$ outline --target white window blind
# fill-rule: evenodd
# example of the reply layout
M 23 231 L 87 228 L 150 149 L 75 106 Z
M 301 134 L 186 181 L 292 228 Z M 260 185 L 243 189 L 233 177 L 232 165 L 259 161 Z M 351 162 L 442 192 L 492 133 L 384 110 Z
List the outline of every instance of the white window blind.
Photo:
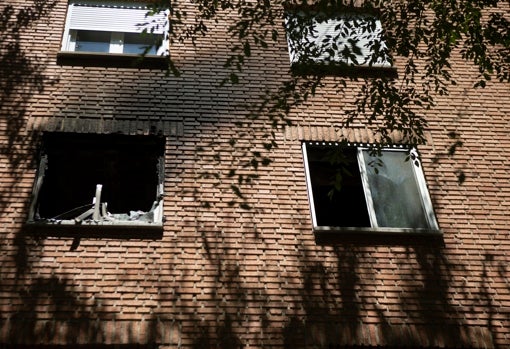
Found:
M 149 32 L 160 34 L 164 34 L 165 28 L 166 16 L 164 12 L 149 16 L 147 16 L 148 10 L 144 5 L 138 4 L 131 4 L 109 3 L 104 5 L 87 3 L 86 4 L 76 3 L 70 3 L 68 17 L 69 15 L 69 29 L 76 30 L 96 30 L 117 32 L 136 33 L 142 32 L 145 28 Z
M 382 26 L 380 20 L 369 16 L 359 15 L 338 15 L 329 17 L 322 13 L 315 15 L 308 16 L 302 13 L 287 16 L 286 23 L 288 30 L 289 51 L 291 63 L 297 63 L 304 60 L 308 60 L 319 63 L 327 63 L 340 62 L 352 65 L 391 66 L 390 60 L 387 54 L 387 48 L 382 38 Z

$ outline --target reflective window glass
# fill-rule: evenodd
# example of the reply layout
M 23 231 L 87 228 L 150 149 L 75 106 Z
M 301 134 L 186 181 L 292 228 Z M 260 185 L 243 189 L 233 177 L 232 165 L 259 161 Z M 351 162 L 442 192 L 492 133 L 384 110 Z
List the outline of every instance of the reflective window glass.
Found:
M 111 36 L 110 32 L 101 31 L 97 31 L 79 30 L 76 34 L 76 51 L 83 52 L 102 52 L 106 53 L 109 52 Z

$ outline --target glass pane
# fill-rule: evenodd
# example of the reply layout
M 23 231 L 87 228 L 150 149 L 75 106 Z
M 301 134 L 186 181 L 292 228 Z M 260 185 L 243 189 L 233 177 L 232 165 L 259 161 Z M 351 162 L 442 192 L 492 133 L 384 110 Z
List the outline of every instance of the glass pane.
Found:
M 150 47 L 146 54 L 157 54 L 157 50 L 155 46 L 156 40 L 160 39 L 161 35 L 153 35 L 146 33 L 124 33 L 124 42 L 123 53 L 138 54 L 144 53 L 148 46 Z
M 106 53 L 109 52 L 110 42 L 110 32 L 98 31 L 78 30 L 76 38 L 76 46 L 75 51 L 86 52 L 102 52 Z
M 419 188 L 415 178 L 413 166 L 413 161 L 404 161 L 408 153 L 400 151 L 384 151 L 380 157 L 376 156 L 371 156 L 368 151 L 363 151 L 364 160 L 366 165 L 369 187 L 371 192 L 375 213 L 379 227 L 410 228 L 429 228 L 426 217 Z
M 357 160 L 355 148 L 307 146 L 308 163 L 313 196 L 316 221 L 318 226 L 345 227 L 370 227 L 370 223 Z

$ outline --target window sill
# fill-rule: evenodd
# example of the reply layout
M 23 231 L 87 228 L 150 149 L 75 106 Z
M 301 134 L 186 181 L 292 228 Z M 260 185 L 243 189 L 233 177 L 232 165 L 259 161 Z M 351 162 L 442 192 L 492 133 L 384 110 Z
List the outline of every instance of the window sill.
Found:
M 291 63 L 291 71 L 293 75 L 301 76 L 314 75 L 327 75 L 351 77 L 356 77 L 365 78 L 376 77 L 397 78 L 398 76 L 396 66 L 378 66 L 358 65 L 358 66 L 339 63 L 315 63 Z
M 390 228 L 382 227 L 384 228 L 349 227 L 337 227 L 321 226 L 317 226 L 313 228 L 314 232 L 323 234 L 327 234 L 332 233 L 332 234 L 345 233 L 370 234 L 442 234 L 441 230 L 434 229 L 414 228 Z
M 24 231 L 32 235 L 62 237 L 87 237 L 110 238 L 137 238 L 158 239 L 162 237 L 163 227 L 163 223 L 159 222 L 146 222 L 130 221 L 108 222 L 85 221 L 78 223 L 73 220 L 66 220 L 52 221 L 43 220 L 39 221 L 27 221 L 24 226 Z
M 373 245 L 402 245 L 441 242 L 443 237 L 443 231 L 436 229 L 398 228 L 374 228 L 352 227 L 329 227 L 320 226 L 312 228 L 317 242 L 326 244 L 331 243 L 357 243 Z
M 57 64 L 61 65 L 70 66 L 97 67 L 137 68 L 159 69 L 163 70 L 168 68 L 168 57 L 166 56 L 147 55 L 143 57 L 137 54 L 127 54 L 105 53 L 84 52 L 64 51 L 57 52 Z

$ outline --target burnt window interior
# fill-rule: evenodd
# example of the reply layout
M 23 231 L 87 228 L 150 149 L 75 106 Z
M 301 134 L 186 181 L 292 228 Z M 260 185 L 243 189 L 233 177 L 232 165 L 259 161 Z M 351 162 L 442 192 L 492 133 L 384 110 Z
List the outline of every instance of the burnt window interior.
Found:
M 134 220 L 141 215 L 151 211 L 157 205 L 161 195 L 164 148 L 164 138 L 156 136 L 131 136 L 115 134 L 108 135 L 65 133 L 47 133 L 42 136 L 41 163 L 39 177 L 40 185 L 37 189 L 33 214 L 35 220 L 64 220 L 79 217 L 86 218 L 85 211 L 90 210 L 98 197 L 98 187 L 100 187 L 101 219 L 118 220 Z M 133 216 L 133 212 L 139 212 L 138 216 Z
M 317 224 L 321 226 L 356 227 L 370 227 L 370 221 L 363 189 L 357 158 L 356 148 L 351 148 L 312 146 L 307 147 L 308 160 Z

